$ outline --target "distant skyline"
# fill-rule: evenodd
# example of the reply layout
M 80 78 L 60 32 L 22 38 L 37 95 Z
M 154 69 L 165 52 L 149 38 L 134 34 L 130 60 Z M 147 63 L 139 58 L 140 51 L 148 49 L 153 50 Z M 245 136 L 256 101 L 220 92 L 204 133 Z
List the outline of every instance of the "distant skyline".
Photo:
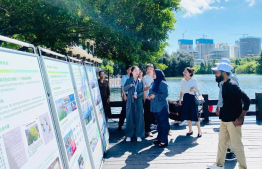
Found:
M 249 34 L 247 36 L 262 37 L 262 23 L 260 20 L 262 17 L 261 8 L 262 10 L 262 0 L 182 0 L 180 5 L 184 8 L 181 12 L 177 12 L 176 15 L 177 22 L 175 24 L 175 30 L 169 34 L 169 38 L 167 41 L 170 45 L 164 49 L 169 53 L 175 52 L 179 49 L 178 40 L 183 38 L 182 34 L 185 32 L 184 37 L 186 39 L 192 39 L 194 47 L 196 47 L 195 42 L 196 39 L 203 38 L 203 34 L 208 36 L 204 37 L 208 39 L 213 39 L 215 44 L 222 43 L 227 43 L 231 48 L 239 38 L 243 37 L 243 34 Z

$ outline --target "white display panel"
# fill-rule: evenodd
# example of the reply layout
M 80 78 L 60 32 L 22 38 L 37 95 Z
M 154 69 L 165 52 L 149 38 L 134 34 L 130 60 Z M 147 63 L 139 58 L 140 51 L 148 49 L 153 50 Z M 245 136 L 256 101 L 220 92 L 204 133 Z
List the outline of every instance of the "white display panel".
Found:
M 91 98 L 89 87 L 85 73 L 84 68 L 84 66 L 79 64 L 71 64 L 74 77 L 76 84 L 78 95 L 80 101 L 83 118 L 85 122 L 88 138 L 89 143 L 94 163 L 96 169 L 100 168 L 102 162 L 103 156 L 103 149 L 99 132 L 95 115 L 95 112 L 94 107 Z
M 81 168 L 90 169 L 91 165 L 85 141 L 81 123 L 78 110 L 78 106 L 76 102 L 72 80 L 69 69 L 69 66 L 67 62 L 52 59 L 45 57 L 43 57 L 44 64 L 47 75 L 48 82 L 50 86 L 50 91 L 52 95 L 53 99 L 53 107 L 55 107 L 55 112 L 57 120 L 58 121 L 61 134 L 63 141 L 63 147 L 65 150 L 65 155 L 70 169 Z
M 59 151 L 55 133 L 52 121 L 41 74 L 38 63 L 37 56 L 23 52 L 15 52 L 11 50 L 0 48 L 0 168 L 3 169 L 7 168 L 14 169 L 26 169 L 30 168 L 39 169 L 63 169 L 62 160 Z
M 92 93 L 93 100 L 97 116 L 100 129 L 103 136 L 103 140 L 104 150 L 106 150 L 108 145 L 109 145 L 109 134 L 107 126 L 106 121 L 102 100 L 100 92 L 97 78 L 95 70 L 96 69 L 92 66 L 85 66 L 88 78 L 88 80 Z

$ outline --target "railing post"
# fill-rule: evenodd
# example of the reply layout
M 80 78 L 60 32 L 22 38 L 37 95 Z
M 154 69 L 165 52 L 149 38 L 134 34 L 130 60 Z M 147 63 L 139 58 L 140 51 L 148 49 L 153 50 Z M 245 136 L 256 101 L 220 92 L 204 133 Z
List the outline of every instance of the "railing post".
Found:
M 208 102 L 208 94 L 204 94 L 202 95 L 205 101 L 205 103 L 203 105 L 204 119 L 205 122 L 209 122 L 209 117 Z
M 256 117 L 257 122 L 258 120 L 262 120 L 262 93 L 255 93 L 256 101 L 257 99 L 256 110 L 257 112 Z

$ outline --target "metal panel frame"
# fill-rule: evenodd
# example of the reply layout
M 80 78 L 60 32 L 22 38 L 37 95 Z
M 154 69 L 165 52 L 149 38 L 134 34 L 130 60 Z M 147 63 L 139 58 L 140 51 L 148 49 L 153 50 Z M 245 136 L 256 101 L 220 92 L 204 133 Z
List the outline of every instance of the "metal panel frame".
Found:
M 2 47 L 0 47 L 0 51 L 6 52 L 9 53 L 17 54 L 26 56 L 31 57 L 35 57 L 37 60 L 40 73 L 45 93 L 45 96 L 47 100 L 47 103 L 50 114 L 49 114 L 51 118 L 52 124 L 54 131 L 54 133 L 57 145 L 59 155 L 61 159 L 61 161 L 63 168 L 66 168 L 63 161 L 63 156 L 61 153 L 62 150 L 59 142 L 59 138 L 56 126 L 54 121 L 52 117 L 51 108 L 49 102 L 48 93 L 46 89 L 46 86 L 44 80 L 43 73 L 42 71 L 40 62 L 39 57 L 36 53 L 36 50 L 34 45 L 30 44 L 20 41 L 5 37 L 0 35 L 0 40 L 15 44 L 27 47 L 32 48 L 34 53 L 30 53 L 16 50 Z
M 82 109 L 81 104 L 79 97 L 78 90 L 77 92 L 77 87 L 74 74 L 73 71 L 72 65 L 83 66 L 83 64 L 81 64 L 73 63 L 69 62 L 69 68 L 73 83 L 74 90 L 76 95 L 77 95 L 76 98 L 77 104 L 79 105 L 78 107 L 80 111 L 79 112 L 80 119 L 84 135 L 86 144 L 88 150 L 89 158 L 90 159 L 92 168 L 95 168 L 94 160 L 93 157 L 89 142 L 89 139 L 87 133 L 86 125 L 82 114 L 83 114 L 82 111 L 83 113 Z M 68 57 L 69 59 L 77 61 L 81 63 L 83 62 L 80 60 Z M 101 139 L 101 134 L 100 137 Z M 103 156 L 102 159 L 103 161 Z M 97 122 L 97 119 L 96 120 Z
M 95 112 L 96 118 L 98 122 L 98 126 L 101 137 L 102 135 L 101 140 L 103 136 L 104 137 L 101 131 L 100 126 L 98 119 L 97 112 L 95 108 Z M 103 149 L 104 153 L 106 153 L 108 146 L 104 145 L 104 143 L 102 139 Z M 87 79 L 88 79 L 89 79 L 87 71 L 86 68 L 86 66 L 91 66 L 89 67 L 95 68 L 93 66 L 89 65 L 84 65 L 85 67 L 85 71 Z M 91 92 L 92 100 L 93 105 L 95 105 L 94 102 L 93 97 L 93 93 Z M 91 85 L 89 83 L 89 80 L 88 81 L 88 82 L 90 90 L 91 91 L 92 89 L 91 90 Z M 106 126 L 105 126 L 108 133 L 109 133 L 107 125 L 107 124 L 106 122 Z M 106 117 L 104 115 L 103 118 L 105 120 L 104 118 Z M 98 87 L 99 89 L 99 86 Z

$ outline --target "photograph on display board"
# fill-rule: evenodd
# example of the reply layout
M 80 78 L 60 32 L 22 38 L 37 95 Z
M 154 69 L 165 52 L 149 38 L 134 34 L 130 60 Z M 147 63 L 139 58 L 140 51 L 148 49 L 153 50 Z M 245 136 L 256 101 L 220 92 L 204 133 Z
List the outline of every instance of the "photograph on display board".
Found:
M 88 104 L 86 104 L 82 107 L 84 107 L 83 112 L 85 123 L 86 125 L 91 121 L 93 117 L 92 116 L 93 112 L 92 114 L 93 109 L 92 105 Z
M 93 153 L 95 149 L 98 142 L 99 136 L 98 138 L 99 132 L 97 129 L 96 134 L 93 134 L 93 135 L 90 142 L 90 147 L 92 151 Z
M 57 157 L 55 160 L 47 169 L 62 169 L 61 166 L 59 158 Z
M 29 146 L 35 142 L 40 138 L 40 134 L 38 126 L 35 120 L 34 122 L 33 122 L 30 124 L 26 126 L 25 132 L 27 140 L 28 146 Z
M 72 112 L 77 109 L 77 106 L 75 101 L 74 94 L 70 94 L 69 96 L 66 96 L 55 101 L 55 104 L 59 119 L 59 121 L 63 120 L 64 118 Z
M 51 125 L 52 125 L 50 120 L 49 117 L 48 113 L 46 113 L 42 115 L 39 118 L 39 119 L 41 126 L 42 131 L 45 144 L 46 144 L 51 141 L 54 137 L 54 135 Z
M 64 138 L 64 141 L 67 153 L 68 159 L 70 161 L 77 148 L 76 146 L 75 139 L 73 133 L 73 132 L 71 129 Z
M 82 155 L 80 155 L 78 159 L 78 163 L 79 169 L 86 169 L 86 164 L 85 163 Z

